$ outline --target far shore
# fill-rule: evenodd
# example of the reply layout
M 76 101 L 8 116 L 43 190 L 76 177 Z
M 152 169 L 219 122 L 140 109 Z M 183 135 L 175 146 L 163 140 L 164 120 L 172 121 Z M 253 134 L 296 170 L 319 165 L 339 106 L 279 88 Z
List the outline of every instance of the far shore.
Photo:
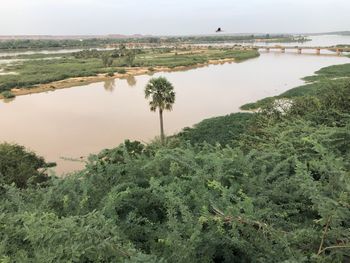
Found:
M 10 91 L 16 96 L 20 96 L 51 91 L 85 85 L 93 83 L 100 82 L 112 79 L 125 79 L 131 76 L 135 76 L 148 74 L 152 74 L 160 72 L 167 72 L 184 71 L 196 68 L 204 67 L 210 65 L 222 64 L 235 62 L 235 59 L 231 58 L 226 59 L 210 60 L 206 63 L 202 63 L 191 66 L 180 66 L 172 68 L 166 67 L 153 67 L 153 70 L 151 70 L 147 67 L 136 67 L 124 68 L 128 72 L 124 74 L 115 73 L 114 76 L 106 76 L 106 74 L 100 74 L 95 76 L 81 77 L 75 77 L 49 83 L 36 85 L 32 87 L 28 88 L 14 88 Z M 0 93 L 0 99 L 4 99 L 4 98 Z

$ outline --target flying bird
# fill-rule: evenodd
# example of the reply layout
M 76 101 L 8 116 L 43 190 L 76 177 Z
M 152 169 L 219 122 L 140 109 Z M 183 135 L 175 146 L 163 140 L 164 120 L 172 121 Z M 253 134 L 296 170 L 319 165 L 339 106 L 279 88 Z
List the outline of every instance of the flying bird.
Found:
M 223 32 L 223 31 L 220 26 L 216 31 L 216 33 Z

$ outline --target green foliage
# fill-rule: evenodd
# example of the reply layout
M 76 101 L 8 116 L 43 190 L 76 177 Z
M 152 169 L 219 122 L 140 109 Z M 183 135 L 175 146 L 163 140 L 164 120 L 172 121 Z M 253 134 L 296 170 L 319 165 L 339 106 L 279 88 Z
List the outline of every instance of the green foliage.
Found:
M 72 77 L 94 76 L 100 73 L 105 73 L 109 71 L 109 68 L 105 68 L 100 64 L 102 64 L 99 59 L 89 59 L 88 61 L 71 58 L 64 58 L 60 59 L 56 59 L 41 61 L 43 60 L 31 60 L 25 61 L 21 64 L 16 64 L 8 66 L 8 69 L 19 73 L 16 75 L 6 75 L 0 76 L 0 91 L 9 90 L 13 88 L 23 87 L 26 88 L 31 87 L 37 84 L 43 84 L 52 82 Z
M 171 111 L 174 103 L 175 103 L 175 94 L 173 85 L 164 77 L 154 78 L 150 79 L 145 88 L 145 98 L 150 99 L 149 102 L 150 110 L 153 111 L 159 110 L 160 124 L 160 128 L 161 132 L 160 135 L 162 144 L 164 143 L 165 137 L 163 123 L 163 111 L 166 110 Z
M 250 50 L 216 49 L 198 54 L 192 54 L 187 52 L 175 58 L 171 50 L 169 51 L 163 49 L 147 50 L 129 50 L 124 47 L 119 47 L 121 48 L 109 51 L 85 50 L 61 57 L 57 57 L 57 55 L 52 55 L 51 59 L 29 59 L 22 62 L 18 62 L 7 65 L 5 70 L 11 72 L 16 72 L 16 75 L 0 75 L 0 92 L 9 91 L 13 88 L 29 88 L 38 84 L 44 84 L 69 78 L 93 76 L 103 73 L 105 74 L 110 72 L 112 66 L 119 67 L 118 71 L 123 72 L 126 70 L 120 67 L 133 66 L 151 67 L 162 66 L 172 68 L 179 66 L 194 66 L 201 63 L 205 63 L 211 60 L 229 58 L 235 59 L 239 61 L 260 55 L 257 51 Z
M 16 96 L 10 91 L 4 91 L 0 94 L 6 99 L 14 98 Z
M 318 81 L 324 79 L 344 78 L 345 78 L 350 76 L 350 65 L 348 62 L 347 64 L 335 65 L 323 68 L 315 72 L 316 75 L 303 78 L 307 81 L 310 82 Z
M 350 172 L 350 84 L 337 86 L 327 86 L 321 94 L 297 97 L 282 110 L 275 108 L 275 101 L 263 107 L 259 113 L 230 115 L 203 121 L 192 129 L 186 130 L 165 145 L 154 143 L 148 145 L 127 141 L 116 148 L 103 150 L 100 154 L 90 156 L 86 168 L 65 178 L 53 178 L 48 187 L 19 189 L 11 185 L 2 185 L 0 192 L 0 261 L 9 262 L 191 262 L 348 262 L 350 258 Z M 210 137 L 217 137 L 221 145 L 215 143 Z
M 104 54 L 102 57 L 102 63 L 104 67 L 111 67 L 113 63 L 113 58 L 108 55 L 109 54 Z
M 145 98 L 150 100 L 149 104 L 152 111 L 156 111 L 156 109 L 165 110 L 171 110 L 173 105 L 175 102 L 175 94 L 173 85 L 164 77 L 157 77 L 159 78 L 154 78 L 150 79 L 145 89 Z
M 125 61 L 126 65 L 130 67 L 134 65 L 134 63 L 136 56 L 135 52 L 133 50 L 129 50 L 126 54 L 125 57 Z
M 184 141 L 188 141 L 193 144 L 203 143 L 206 142 L 210 144 L 214 145 L 218 143 L 222 145 L 232 145 L 239 140 L 241 134 L 246 133 L 250 126 L 254 115 L 249 113 L 234 113 L 226 116 L 216 117 L 204 120 L 197 124 L 192 128 L 186 128 L 181 132 L 175 136 L 175 137 L 180 139 Z
M 241 105 L 241 109 L 246 110 L 250 110 L 257 109 L 268 104 L 272 101 L 285 98 L 292 98 L 304 96 L 316 96 L 320 94 L 329 89 L 331 89 L 348 84 L 350 79 L 350 64 L 335 65 L 323 68 L 315 73 L 316 75 L 305 77 L 304 80 L 308 82 L 304 85 L 291 89 L 277 96 L 265 98 L 254 103 L 249 103 L 242 106 Z
M 106 76 L 109 77 L 113 77 L 114 75 L 114 71 L 111 71 L 107 73 Z
M 96 49 L 93 49 L 89 50 L 84 50 L 77 52 L 76 52 L 72 54 L 75 58 L 80 59 L 96 58 L 100 58 L 103 53 L 99 51 Z
M 23 146 L 12 144 L 4 143 L 0 145 L 0 183 L 9 185 L 13 183 L 20 188 L 25 188 L 31 185 L 42 184 L 48 180 L 45 170 L 41 171 L 38 170 L 48 167 L 48 165 L 42 157 L 38 157 L 35 153 L 27 151 Z
M 127 72 L 125 69 L 121 68 L 122 69 L 119 69 L 118 68 L 117 73 L 122 74 L 126 74 Z
M 203 43 L 237 41 L 253 41 L 256 39 L 277 42 L 300 42 L 307 41 L 307 39 L 303 37 L 296 37 L 289 35 L 274 34 L 269 36 L 263 35 L 245 35 L 237 36 L 233 35 L 217 36 L 190 36 L 168 37 L 135 37 L 113 38 L 92 38 L 79 40 L 77 39 L 49 40 L 32 40 L 28 39 L 14 40 L 6 40 L 0 41 L 0 50 L 38 49 L 55 49 L 59 48 L 63 49 L 68 48 L 79 48 L 106 47 L 106 45 L 118 45 L 123 48 L 125 43 L 138 43 L 156 45 L 163 43 L 168 43 L 172 44 L 177 43 Z

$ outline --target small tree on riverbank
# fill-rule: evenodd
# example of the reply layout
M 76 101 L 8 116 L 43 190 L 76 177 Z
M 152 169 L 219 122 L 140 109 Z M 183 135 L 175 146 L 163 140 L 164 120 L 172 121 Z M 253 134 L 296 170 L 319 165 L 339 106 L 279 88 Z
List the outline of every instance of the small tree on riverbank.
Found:
M 152 98 L 149 102 L 150 108 L 151 111 L 155 111 L 159 108 L 160 126 L 160 130 L 161 142 L 164 143 L 165 135 L 164 136 L 163 114 L 163 110 L 169 110 L 170 112 L 175 101 L 175 94 L 173 86 L 165 77 L 160 77 L 158 78 L 152 78 L 148 83 L 145 88 L 145 98 L 147 99 Z

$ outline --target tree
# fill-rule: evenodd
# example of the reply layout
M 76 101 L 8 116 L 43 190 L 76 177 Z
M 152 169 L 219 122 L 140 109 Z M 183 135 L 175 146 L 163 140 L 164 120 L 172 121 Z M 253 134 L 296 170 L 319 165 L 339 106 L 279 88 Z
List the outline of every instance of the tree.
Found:
M 131 50 L 130 50 L 126 53 L 125 58 L 125 63 L 130 67 L 132 67 L 136 56 L 135 52 Z
M 172 110 L 172 107 L 175 101 L 175 94 L 173 86 L 165 77 L 160 77 L 158 78 L 152 78 L 148 83 L 145 88 L 145 98 L 147 99 L 151 98 L 149 103 L 151 111 L 155 111 L 159 108 L 160 126 L 160 130 L 161 140 L 164 144 L 164 139 L 163 114 L 163 110 Z
M 14 144 L 2 143 L 4 144 L 0 144 L 0 183 L 9 184 L 14 183 L 17 187 L 21 188 L 25 188 L 32 184 L 34 185 L 42 183 L 48 180 L 49 178 L 45 172 L 45 168 L 54 166 L 54 164 L 45 162 L 44 158 L 37 156 L 35 153 L 28 151 L 22 146 Z
M 113 63 L 113 59 L 110 55 L 109 57 L 109 54 L 104 54 L 102 57 L 102 62 L 104 67 L 111 67 Z

